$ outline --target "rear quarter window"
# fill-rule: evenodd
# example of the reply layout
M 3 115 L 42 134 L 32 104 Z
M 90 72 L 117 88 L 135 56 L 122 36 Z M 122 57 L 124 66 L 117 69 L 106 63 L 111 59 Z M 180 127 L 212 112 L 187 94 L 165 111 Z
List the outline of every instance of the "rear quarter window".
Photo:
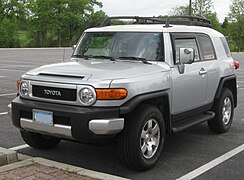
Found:
M 226 53 L 227 57 L 231 57 L 231 53 L 227 42 L 225 37 L 221 37 L 220 39 L 222 43 Z
M 204 35 L 200 34 L 202 35 L 198 35 L 198 39 L 200 47 L 201 55 L 202 56 L 202 60 L 212 60 L 216 59 L 215 51 L 211 40 L 209 36 L 205 35 Z

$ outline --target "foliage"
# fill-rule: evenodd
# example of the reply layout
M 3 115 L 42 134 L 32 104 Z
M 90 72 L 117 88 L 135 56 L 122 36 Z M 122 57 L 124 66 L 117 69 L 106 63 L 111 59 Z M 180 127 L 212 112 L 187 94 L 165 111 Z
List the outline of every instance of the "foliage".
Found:
M 195 0 L 192 4 L 193 14 L 197 16 L 203 17 L 207 17 L 212 14 L 215 14 L 211 12 L 213 12 L 213 4 L 212 0 Z
M 215 29 L 219 31 L 222 31 L 222 29 L 217 17 L 217 13 L 213 11 L 213 4 L 211 0 L 195 0 L 192 4 L 192 15 L 194 16 L 198 16 L 206 18 L 211 20 L 212 26 Z M 179 6 L 172 9 L 171 14 L 172 15 L 188 15 L 189 13 L 189 5 L 184 5 L 186 6 Z
M 0 0 L 0 47 L 40 47 L 63 46 L 70 46 L 75 43 L 86 28 L 98 26 L 107 17 L 105 12 L 101 11 L 94 12 L 94 6 L 102 7 L 102 3 L 97 0 L 15 0 Z M 192 11 L 193 15 L 202 16 L 211 20 L 213 28 L 225 34 L 227 37 L 230 47 L 232 51 L 244 51 L 244 0 L 232 0 L 228 17 L 226 17 L 222 25 L 220 24 L 213 6 L 212 0 L 194 0 L 192 4 Z M 186 5 L 176 7 L 171 10 L 170 15 L 188 15 L 190 6 Z M 113 21 L 113 24 L 121 24 L 121 21 Z
M 16 33 L 16 24 L 7 19 L 5 19 L 1 21 L 0 26 L 0 35 L 1 33 L 0 40 L 0 46 L 1 48 L 6 47 L 6 48 L 15 47 L 19 47 L 19 43 L 17 34 Z
M 244 51 L 244 0 L 233 0 L 231 5 L 230 6 L 230 12 L 228 16 L 229 18 L 230 23 L 228 23 L 227 27 L 228 31 L 228 35 L 230 39 L 230 41 L 234 44 L 233 48 L 237 51 Z
M 102 7 L 102 3 L 95 0 L 20 0 L 0 0 L 0 37 L 1 47 L 14 47 L 23 46 L 35 47 L 54 46 L 67 46 L 75 43 L 83 31 L 88 27 L 93 27 L 98 25 L 105 19 L 106 15 L 103 11 L 94 12 L 94 6 Z M 28 40 L 25 40 L 27 36 Z M 23 33 L 18 33 L 20 31 Z
M 189 6 L 187 5 L 183 6 L 177 6 L 171 9 L 170 14 L 171 15 L 175 16 L 180 15 L 188 15 L 189 13 Z
M 30 20 L 32 27 L 32 31 L 31 36 L 35 45 L 40 46 L 48 46 L 48 44 L 52 46 L 56 46 L 69 45 L 74 41 L 74 37 L 84 31 L 91 18 L 97 18 L 96 15 L 101 15 L 101 12 L 96 14 L 93 8 L 96 5 L 101 7 L 103 5 L 95 0 L 61 0 L 63 1 L 55 0 L 37 0 L 32 3 L 32 5 L 30 9 L 33 15 Z
M 23 24 L 20 22 L 23 22 L 27 14 L 27 9 L 26 7 L 28 3 L 24 0 L 0 0 L 0 47 L 18 47 L 20 46 L 17 33 L 19 29 L 19 24 Z
M 27 0 L 0 0 L 0 22 L 2 22 L 5 18 L 8 19 L 12 19 L 10 20 L 17 19 L 23 19 L 27 14 L 27 7 L 26 7 L 28 4 Z

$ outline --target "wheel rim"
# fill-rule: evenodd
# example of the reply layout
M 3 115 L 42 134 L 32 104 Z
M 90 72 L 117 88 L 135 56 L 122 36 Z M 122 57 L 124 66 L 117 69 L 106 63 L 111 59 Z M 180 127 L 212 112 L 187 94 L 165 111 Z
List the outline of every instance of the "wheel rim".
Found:
M 230 122 L 232 110 L 232 106 L 231 101 L 229 97 L 226 97 L 224 100 L 222 112 L 222 120 L 224 124 L 225 125 L 226 125 Z
M 140 141 L 141 147 L 141 151 L 144 157 L 148 159 L 154 156 L 155 152 L 156 153 L 159 146 L 160 140 L 160 130 L 158 122 L 154 119 L 149 119 L 145 124 L 142 130 Z

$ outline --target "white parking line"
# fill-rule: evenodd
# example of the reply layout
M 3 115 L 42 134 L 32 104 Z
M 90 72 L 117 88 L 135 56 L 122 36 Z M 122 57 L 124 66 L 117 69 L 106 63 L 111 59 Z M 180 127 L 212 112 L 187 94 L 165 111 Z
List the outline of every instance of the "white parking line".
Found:
M 244 151 L 244 144 L 242 144 L 242 145 L 234 149 L 219 157 L 202 166 L 187 174 L 177 179 L 178 180 L 186 180 L 193 179 L 197 177 L 211 169 L 227 160 L 241 152 Z
M 1 64 L 6 63 L 8 64 L 11 63 L 26 64 L 30 64 L 31 63 L 33 65 L 38 65 L 41 63 L 37 62 L 35 64 L 31 61 L 6 61 L 0 60 L 0 62 Z
M 23 145 L 22 145 L 10 148 L 8 149 L 11 150 L 16 151 L 22 149 L 29 147 L 31 147 L 29 145 L 25 144 Z
M 0 76 L 0 78 L 5 78 L 7 76 Z
M 26 68 L 24 67 L 33 67 L 33 65 L 23 65 L 15 64 L 17 65 L 13 64 L 1 64 L 1 66 L 6 66 L 4 68 L 8 67 L 6 68 L 17 67 L 22 68 L 22 67 Z
M 5 115 L 9 113 L 7 112 L 2 112 L 4 113 L 0 113 L 0 117 L 2 115 Z
M 18 94 L 16 92 L 14 93 L 2 94 L 0 94 L 0 97 L 9 96 Z
M 21 70 L 15 69 L 1 68 L 0 69 L 0 70 L 7 71 L 15 71 L 26 72 L 26 70 Z
M 5 51 L 3 50 L 9 50 L 7 51 L 12 50 L 55 50 L 55 49 L 59 50 L 63 50 L 65 48 L 65 50 L 70 50 L 68 49 L 72 50 L 72 47 L 50 47 L 52 48 L 0 48 L 0 52 L 1 50 Z

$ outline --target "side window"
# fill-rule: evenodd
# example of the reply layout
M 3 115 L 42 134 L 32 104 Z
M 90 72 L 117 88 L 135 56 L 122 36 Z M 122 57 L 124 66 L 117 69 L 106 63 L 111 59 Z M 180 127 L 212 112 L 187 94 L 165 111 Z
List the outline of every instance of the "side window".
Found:
M 231 53 L 229 49 L 228 44 L 225 37 L 222 37 L 220 38 L 226 53 L 227 57 L 231 57 Z
M 175 53 L 176 57 L 175 60 L 175 64 L 179 63 L 179 54 L 180 48 L 193 48 L 195 52 L 195 55 L 194 62 L 200 61 L 198 47 L 197 48 L 197 43 L 195 38 L 190 38 L 186 39 L 175 39 Z
M 202 60 L 212 60 L 216 59 L 215 52 L 211 39 L 208 36 L 204 35 L 198 35 L 198 39 L 201 53 L 202 57 Z

